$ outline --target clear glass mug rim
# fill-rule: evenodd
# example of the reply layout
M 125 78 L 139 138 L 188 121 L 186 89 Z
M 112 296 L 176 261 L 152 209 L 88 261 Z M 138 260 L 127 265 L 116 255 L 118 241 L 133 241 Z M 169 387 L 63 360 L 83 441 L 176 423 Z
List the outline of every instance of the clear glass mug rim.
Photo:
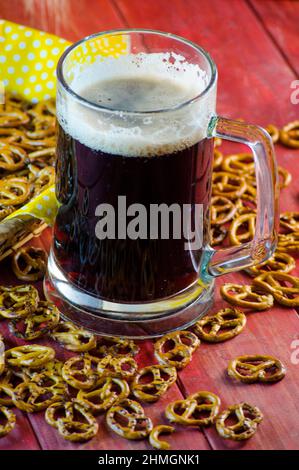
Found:
M 57 79 L 64 89 L 68 93 L 77 101 L 84 105 L 97 111 L 106 112 L 115 114 L 120 112 L 124 115 L 145 115 L 172 112 L 181 109 L 198 101 L 204 97 L 217 83 L 217 68 L 215 63 L 207 51 L 195 43 L 183 37 L 174 34 L 152 29 L 112 29 L 114 30 L 109 30 L 87 36 L 76 42 L 67 48 L 60 58 L 57 65 Z M 121 110 L 113 109 L 93 103 L 78 94 L 69 86 L 64 77 L 63 68 L 64 63 L 71 51 L 83 43 L 96 38 L 107 35 L 132 34 L 130 33 L 152 34 L 175 40 L 184 44 L 195 50 L 200 54 L 205 57 L 210 67 L 211 76 L 208 84 L 202 92 L 188 100 L 172 107 L 148 111 Z

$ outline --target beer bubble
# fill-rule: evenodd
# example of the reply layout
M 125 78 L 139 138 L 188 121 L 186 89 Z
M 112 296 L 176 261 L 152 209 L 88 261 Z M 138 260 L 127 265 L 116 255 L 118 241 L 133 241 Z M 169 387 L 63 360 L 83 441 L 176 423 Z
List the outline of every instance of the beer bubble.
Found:
M 190 63 L 181 55 L 169 51 L 169 53 L 143 53 L 122 55 L 118 57 L 102 57 L 97 61 L 77 64 L 71 74 L 69 68 L 65 78 L 72 90 L 85 100 L 85 104 L 76 99 L 72 95 L 58 92 L 57 113 L 59 121 L 65 132 L 94 150 L 119 155 L 146 157 L 168 154 L 184 150 L 205 137 L 207 133 L 208 124 L 215 107 L 215 91 L 213 87 L 200 99 L 194 99 L 203 93 L 208 85 L 210 77 L 196 64 Z

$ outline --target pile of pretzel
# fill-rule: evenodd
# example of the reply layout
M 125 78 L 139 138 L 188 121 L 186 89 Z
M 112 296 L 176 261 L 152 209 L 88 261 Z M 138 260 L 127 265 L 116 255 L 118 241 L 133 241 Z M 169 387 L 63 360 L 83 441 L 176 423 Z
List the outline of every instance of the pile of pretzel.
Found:
M 0 286 L 0 319 L 6 320 L 11 334 L 26 341 L 26 345 L 5 349 L 4 340 L 0 334 L 0 437 L 6 435 L 14 428 L 16 420 L 12 407 L 31 413 L 44 411 L 46 423 L 55 428 L 64 439 L 75 442 L 89 440 L 98 433 L 97 415 L 105 413 L 105 421 L 109 430 L 126 439 L 147 439 L 155 449 L 170 449 L 169 443 L 160 439 L 160 435 L 181 431 L 175 425 L 200 428 L 213 425 L 222 438 L 238 441 L 248 439 L 254 435 L 263 418 L 262 412 L 255 406 L 244 402 L 232 405 L 221 411 L 221 398 L 209 391 L 200 390 L 184 399 L 168 403 L 164 415 L 171 425 L 159 424 L 155 426 L 141 404 L 157 402 L 177 380 L 177 372 L 188 365 L 201 342 L 217 343 L 229 340 L 240 334 L 246 326 L 246 314 L 236 307 L 257 310 L 269 309 L 275 301 L 287 306 L 297 306 L 299 302 L 299 279 L 289 274 L 295 266 L 295 261 L 291 254 L 299 252 L 299 215 L 293 212 L 281 214 L 281 231 L 277 250 L 270 260 L 247 271 L 254 278 L 252 285 L 223 284 L 220 295 L 233 306 L 212 313 L 200 320 L 188 331 L 177 331 L 163 336 L 154 343 L 154 352 L 157 363 L 139 369 L 136 358 L 140 348 L 131 340 L 120 338 L 99 338 L 70 322 L 61 320 L 59 310 L 51 303 L 40 300 L 37 290 L 30 284 L 8 287 Z M 54 152 L 54 107 L 52 101 L 29 105 L 11 96 L 0 109 L 0 202 L 0 214 L 3 209 L 12 210 L 52 183 Z M 215 151 L 213 181 L 213 195 L 211 213 L 212 245 L 220 244 L 229 235 L 230 244 L 236 245 L 251 240 L 254 230 L 256 210 L 255 202 L 256 190 L 252 155 L 240 154 L 222 156 L 217 139 Z M 244 355 L 228 361 L 227 374 L 233 380 L 249 384 L 257 382 L 273 383 L 283 379 L 286 373 L 285 366 L 276 357 L 260 355 Z M 46 254 L 32 247 L 25 247 L 13 257 L 12 266 L 18 279 L 31 282 L 43 277 L 46 263 Z M 293 148 L 299 148 L 299 122 L 287 124 L 280 132 L 273 126 L 267 127 L 273 139 Z M 51 339 L 71 353 L 71 357 L 63 362 L 57 359 L 53 348 L 32 343 L 41 338 Z M 285 187 L 291 182 L 291 175 L 280 167 L 281 187 Z M 29 195 L 22 203 L 17 199 L 26 186 Z
M 6 93 L 4 104 L 0 104 L 0 221 L 15 210 L 22 206 L 45 189 L 54 183 L 55 171 L 53 166 L 55 158 L 55 101 L 51 99 L 32 104 L 14 95 Z
M 256 210 L 256 184 L 252 154 L 242 153 L 224 156 L 216 146 L 215 151 L 212 194 L 211 219 L 212 234 L 211 245 L 219 245 L 224 242 L 232 246 L 236 246 L 252 240 L 255 232 Z M 223 298 L 232 305 L 257 310 L 265 310 L 271 308 L 275 301 L 284 306 L 299 307 L 299 278 L 290 274 L 297 266 L 293 255 L 299 254 L 299 212 L 285 212 L 280 215 L 280 231 L 276 250 L 269 260 L 246 270 L 253 279 L 251 284 L 243 285 L 227 283 L 221 286 L 220 291 Z M 299 149 L 299 122 L 296 121 L 285 126 L 282 131 L 274 133 L 274 142 L 278 140 L 293 147 L 297 141 Z M 280 182 L 280 187 L 284 188 L 291 183 L 291 174 L 279 166 Z
M 228 240 L 231 245 L 239 245 L 251 240 L 253 236 L 255 228 L 256 206 L 256 182 L 253 155 L 248 153 L 242 153 L 232 154 L 224 156 L 219 147 L 221 144 L 221 139 L 216 139 L 215 143 L 214 156 L 212 190 L 212 196 L 210 217 L 211 229 L 211 238 L 210 242 L 212 246 L 216 246 Z M 280 189 L 286 188 L 291 182 L 291 174 L 285 169 L 279 166 L 278 171 L 280 179 Z M 295 125 L 297 130 L 289 132 L 296 132 L 298 147 L 299 149 L 299 120 L 287 125 L 284 129 Z M 281 240 L 280 243 L 288 244 L 290 238 Z M 292 226 L 290 231 L 295 231 L 299 229 Z M 285 217 L 288 217 L 288 212 Z
M 240 334 L 246 325 L 246 315 L 235 308 L 224 309 L 197 322 L 191 331 L 178 331 L 167 334 L 154 343 L 154 352 L 158 363 L 139 369 L 135 358 L 140 348 L 131 340 L 119 338 L 96 338 L 93 334 L 66 321 L 62 321 L 58 309 L 50 303 L 40 300 L 36 289 L 30 284 L 13 287 L 0 287 L 0 317 L 7 320 L 11 334 L 30 342 L 47 336 L 72 353 L 77 353 L 64 362 L 56 360 L 54 348 L 32 343 L 6 350 L 0 338 L 0 415 L 5 424 L 0 424 L 0 436 L 6 435 L 13 429 L 16 419 L 11 406 L 30 413 L 45 411 L 45 421 L 55 428 L 63 438 L 74 442 L 89 440 L 98 433 L 98 423 L 95 416 L 106 412 L 106 424 L 110 430 L 126 439 L 148 439 L 153 448 L 168 449 L 170 444 L 159 439 L 160 434 L 175 432 L 174 426 L 158 425 L 154 427 L 150 417 L 146 415 L 142 403 L 154 403 L 164 396 L 177 379 L 177 372 L 188 365 L 201 340 L 209 342 L 225 341 Z M 185 399 L 172 402 L 166 407 L 165 415 L 171 424 L 201 428 L 215 424 L 218 434 L 225 439 L 240 440 L 248 439 L 255 433 L 263 415 L 258 408 L 247 403 L 233 405 L 219 413 L 221 401 L 219 397 L 209 391 L 199 391 Z M 239 356 L 228 363 L 228 376 L 245 383 L 264 382 L 275 382 L 282 379 L 286 372 L 284 365 L 273 356 Z M 233 416 L 236 422 L 228 424 Z

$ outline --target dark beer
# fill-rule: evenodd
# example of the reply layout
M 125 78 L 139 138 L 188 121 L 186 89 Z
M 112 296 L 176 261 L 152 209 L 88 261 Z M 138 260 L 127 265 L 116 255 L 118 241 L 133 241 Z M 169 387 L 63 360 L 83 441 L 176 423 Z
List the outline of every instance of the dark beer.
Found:
M 87 145 L 86 139 L 81 139 L 61 122 L 58 129 L 57 182 L 56 192 L 60 206 L 54 229 L 54 253 L 57 264 L 74 284 L 88 293 L 109 301 L 130 302 L 153 301 L 177 294 L 197 281 L 202 259 L 202 250 L 185 250 L 185 239 L 129 239 L 98 239 L 95 230 L 98 218 L 95 214 L 98 204 L 110 204 L 116 208 L 119 195 L 126 196 L 127 205 L 138 203 L 149 209 L 151 204 L 190 204 L 193 210 L 196 204 L 202 204 L 204 221 L 208 216 L 209 209 L 213 140 L 204 138 L 194 142 L 182 138 L 176 145 L 177 135 L 169 135 L 169 145 L 160 146 L 155 154 L 150 147 L 145 146 L 139 156 L 133 144 L 124 144 L 123 136 L 109 148 L 106 141 L 102 148 L 94 144 L 96 137 Z M 88 101 L 113 109 L 134 110 L 148 110 L 169 107 L 187 99 L 188 89 L 179 90 L 178 85 L 169 80 L 156 80 L 119 78 L 114 80 L 98 82 L 81 93 Z M 85 122 L 82 114 L 82 133 Z

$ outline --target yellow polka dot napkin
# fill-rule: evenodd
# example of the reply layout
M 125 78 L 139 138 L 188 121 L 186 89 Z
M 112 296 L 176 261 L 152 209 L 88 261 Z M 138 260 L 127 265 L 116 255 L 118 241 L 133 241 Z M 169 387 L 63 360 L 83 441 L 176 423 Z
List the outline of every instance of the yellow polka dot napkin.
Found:
M 65 50 L 71 44 L 65 40 L 49 34 L 4 20 L 0 20 L 0 79 L 7 90 L 20 94 L 25 98 L 33 102 L 35 102 L 55 96 L 56 80 L 56 67 L 58 59 Z
M 0 104 L 4 94 L 4 89 L 17 94 L 34 103 L 55 96 L 56 90 L 56 66 L 61 55 L 71 43 L 66 40 L 50 34 L 5 20 L 0 20 Z M 100 56 L 112 56 L 117 57 L 128 52 L 130 48 L 127 35 L 121 35 L 116 36 L 93 39 L 79 46 L 74 52 L 77 62 L 92 60 L 92 53 L 96 52 Z M 55 196 L 55 190 L 53 185 L 20 209 L 14 212 L 4 220 L 23 215 L 31 215 L 42 220 L 51 226 L 58 210 L 58 203 Z
M 6 90 L 20 95 L 29 101 L 36 102 L 55 96 L 56 90 L 56 68 L 58 60 L 61 55 L 70 44 L 66 40 L 47 33 L 20 25 L 4 20 L 0 20 L 0 81 L 2 93 Z M 18 210 L 9 215 L 6 220 L 17 216 L 30 215 L 44 221 L 49 225 L 53 224 L 58 208 L 58 204 L 55 195 L 55 191 L 54 186 L 45 191 Z
M 21 208 L 15 211 L 4 219 L 5 220 L 24 215 L 30 215 L 36 218 L 44 221 L 47 225 L 52 225 L 56 215 L 59 206 L 57 200 L 55 196 L 55 187 L 51 186 L 33 199 L 28 203 Z

